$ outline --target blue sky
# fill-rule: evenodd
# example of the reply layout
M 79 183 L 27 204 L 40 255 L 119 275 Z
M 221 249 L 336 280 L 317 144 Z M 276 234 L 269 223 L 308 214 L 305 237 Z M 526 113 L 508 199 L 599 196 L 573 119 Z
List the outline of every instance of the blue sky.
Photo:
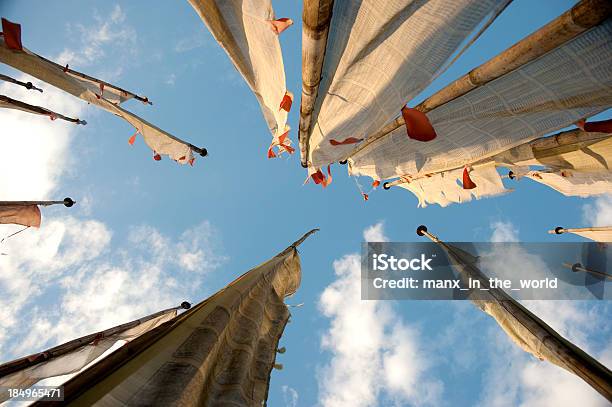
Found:
M 514 194 L 441 208 L 433 205 L 418 210 L 416 198 L 400 188 L 372 193 L 365 203 L 345 167 L 333 165 L 333 184 L 324 190 L 314 184 L 302 185 L 306 175 L 298 156 L 269 160 L 265 156 L 271 138 L 254 97 L 188 2 L 148 2 L 68 1 L 50 2 L 0 0 L 0 15 L 22 24 L 23 45 L 35 52 L 149 97 L 153 107 L 130 101 L 126 107 L 173 134 L 209 150 L 210 156 L 196 161 L 195 167 L 180 166 L 167 159 L 157 163 L 141 139 L 131 148 L 126 141 L 134 132 L 124 121 L 46 87 L 44 97 L 0 84 L 0 93 L 76 115 L 90 123 L 83 127 L 14 112 L 0 112 L 0 183 L 0 199 L 59 199 L 69 195 L 80 203 L 72 209 L 50 208 L 43 211 L 43 228 L 22 233 L 0 247 L 8 256 L 0 257 L 0 353 L 3 361 L 188 299 L 196 303 L 245 271 L 269 258 L 314 226 L 322 229 L 302 246 L 303 287 L 288 303 L 304 303 L 294 314 L 281 343 L 289 350 L 278 358 L 285 368 L 272 374 L 269 405 L 354 405 L 347 391 L 359 396 L 361 405 L 488 404 L 499 396 L 499 405 L 568 403 L 575 399 L 594 406 L 605 401 L 571 375 L 533 360 L 510 345 L 491 320 L 466 303 L 435 302 L 362 303 L 353 294 L 354 256 L 367 235 L 397 241 L 416 241 L 415 227 L 422 224 L 447 241 L 487 241 L 493 238 L 532 241 L 560 240 L 545 231 L 558 225 L 577 226 L 612 218 L 611 200 L 570 198 L 526 179 L 517 184 Z M 573 1 L 516 0 L 473 46 L 410 105 L 416 103 L 570 8 Z M 534 308 L 548 322 L 597 356 L 612 361 L 609 305 L 577 302 L 533 303 Z M 289 120 L 292 140 L 296 141 L 301 81 L 301 2 L 274 2 L 277 17 L 292 17 L 296 24 L 281 35 L 288 89 L 297 96 Z M 349 353 L 340 344 L 348 338 L 362 338 Z M 4 65 L 1 73 L 21 76 Z M 544 376 L 545 389 L 534 383 Z M 3 225 L 1 235 L 14 230 Z M 580 240 L 565 235 L 563 241 Z

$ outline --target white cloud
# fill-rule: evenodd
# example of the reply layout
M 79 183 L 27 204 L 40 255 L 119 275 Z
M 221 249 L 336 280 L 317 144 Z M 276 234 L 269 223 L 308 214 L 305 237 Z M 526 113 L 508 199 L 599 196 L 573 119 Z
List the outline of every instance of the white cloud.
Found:
M 49 199 L 56 190 L 57 184 L 72 162 L 69 152 L 70 142 L 77 129 L 77 125 L 59 120 L 51 121 L 48 117 L 33 115 L 25 112 L 9 109 L 0 109 L 0 121 L 2 125 L 2 135 L 0 141 L 0 191 L 3 200 L 30 200 Z M 75 98 L 38 81 L 32 80 L 36 85 L 44 88 L 44 93 L 29 91 L 8 83 L 0 84 L 0 93 L 24 102 L 49 108 L 59 113 L 81 118 L 85 104 Z M 32 79 L 21 74 L 18 79 L 28 81 Z
M 520 241 L 518 237 L 519 233 L 518 229 L 515 225 L 510 222 L 496 221 L 491 224 L 492 234 L 490 241 L 493 242 L 515 242 Z
M 384 233 L 384 222 L 381 221 L 374 225 L 368 227 L 364 230 L 363 235 L 365 242 L 385 242 L 389 240 Z
M 282 387 L 283 397 L 285 404 L 286 407 L 297 407 L 298 400 L 299 396 L 297 391 L 289 386 L 283 385 Z
M 69 24 L 68 29 L 75 37 L 80 39 L 80 45 L 78 50 L 66 49 L 61 53 L 57 59 L 58 63 L 79 66 L 88 66 L 107 56 L 107 46 L 112 45 L 112 52 L 133 56 L 137 54 L 137 34 L 134 28 L 126 24 L 126 14 L 117 3 L 108 16 L 101 16 L 98 12 L 94 13 L 94 22 L 87 24 Z M 114 79 L 106 76 L 107 80 Z
M 585 223 L 585 226 L 612 226 L 612 194 L 608 194 L 596 198 L 590 203 L 583 205 L 583 219 Z M 565 227 L 572 227 L 569 225 L 565 225 Z
M 73 218 L 50 219 L 39 233 L 31 233 L 18 240 L 10 241 L 7 250 L 10 255 L 0 258 L 3 272 L 0 276 L 0 347 L 4 354 L 23 355 L 72 338 L 132 320 L 167 307 L 179 305 L 182 300 L 200 300 L 204 275 L 221 265 L 226 258 L 216 254 L 217 248 L 210 242 L 216 231 L 206 222 L 185 231 L 179 239 L 173 240 L 151 227 L 135 227 L 126 242 L 118 242 L 124 248 L 111 250 L 111 233 L 103 223 L 92 221 L 80 221 Z M 183 256 L 194 259 L 185 267 Z M 41 301 L 50 301 L 45 307 L 40 306 Z M 10 329 L 11 341 L 7 338 Z
M 166 84 L 171 86 L 175 85 L 176 81 L 176 74 L 172 73 L 167 77 L 167 78 L 165 81 Z
M 180 53 L 186 52 L 203 47 L 208 43 L 207 35 L 204 29 L 201 24 L 199 24 L 196 32 L 189 36 L 181 39 L 177 42 L 175 46 L 175 52 Z
M 337 279 L 325 289 L 320 298 L 319 309 L 330 321 L 329 329 L 322 335 L 321 347 L 332 354 L 330 362 L 321 368 L 319 380 L 319 403 L 326 407 L 356 407 L 377 405 L 378 396 L 384 396 L 399 404 L 406 402 L 425 405 L 437 405 L 442 391 L 442 383 L 425 375 L 430 364 L 426 351 L 420 341 L 420 335 L 416 329 L 407 325 L 395 311 L 391 302 L 383 301 L 362 301 L 360 286 L 360 256 L 352 253 L 335 261 L 333 265 Z M 364 232 L 364 239 L 387 240 L 381 222 Z

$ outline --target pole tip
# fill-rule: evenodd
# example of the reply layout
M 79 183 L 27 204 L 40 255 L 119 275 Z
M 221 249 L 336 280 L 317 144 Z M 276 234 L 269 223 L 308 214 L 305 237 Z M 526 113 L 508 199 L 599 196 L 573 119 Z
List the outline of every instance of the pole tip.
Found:
M 182 302 L 180 306 L 182 306 L 180 307 L 186 310 L 191 308 L 191 304 L 189 302 L 185 301 L 183 302 Z
M 555 234 L 562 234 L 563 232 L 563 227 L 562 227 L 559 226 L 554 229 Z
M 65 197 L 67 198 L 64 198 L 63 203 L 66 207 L 72 207 L 75 203 L 76 202 L 69 197 Z
M 346 160 L 341 160 L 340 159 L 339 164 L 344 165 L 346 165 L 348 161 L 349 160 L 344 159 Z
M 424 225 L 420 225 L 416 230 L 417 235 L 422 236 L 424 236 L 425 232 L 427 232 L 427 227 Z
M 301 162 L 301 166 L 304 168 L 308 168 L 308 164 L 305 162 Z
M 383 189 L 385 190 L 389 190 L 391 187 L 388 182 L 384 182 L 383 185 Z
M 508 174 L 508 178 L 512 180 L 516 179 L 515 178 L 515 175 L 513 171 L 509 171 Z
M 582 268 L 582 265 L 580 263 L 577 263 L 573 264 L 571 268 L 572 272 L 576 272 L 581 271 L 578 269 Z
M 206 148 L 202 148 L 199 153 L 200 156 L 204 157 L 208 155 L 208 152 Z

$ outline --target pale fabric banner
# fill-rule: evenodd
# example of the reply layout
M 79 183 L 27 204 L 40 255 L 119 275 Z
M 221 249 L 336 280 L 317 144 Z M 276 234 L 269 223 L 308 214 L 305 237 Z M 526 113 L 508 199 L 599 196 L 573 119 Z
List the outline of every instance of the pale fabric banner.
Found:
M 426 88 L 436 74 L 484 19 L 508 1 L 504 0 L 365 0 L 358 2 L 347 0 L 335 0 L 334 4 L 321 80 L 314 109 L 309 144 L 309 162 L 311 167 L 320 168 L 344 158 L 355 146 L 345 145 L 331 146 L 331 139 L 340 142 L 350 137 L 362 138 L 379 129 L 400 114 L 402 107 Z
M 447 206 L 452 203 L 462 203 L 470 201 L 474 198 L 479 199 L 486 197 L 490 197 L 508 193 L 512 191 L 504 186 L 501 178 L 495 167 L 495 163 L 491 162 L 480 166 L 473 167 L 470 173 L 470 177 L 477 186 L 473 189 L 465 190 L 460 183 L 462 181 L 463 169 L 456 170 L 439 173 L 424 177 L 415 179 L 398 185 L 400 187 L 407 189 L 417 196 L 418 200 L 418 207 L 425 207 L 429 204 L 437 204 L 443 207 Z
M 612 193 L 612 174 L 610 171 L 582 172 L 571 170 L 559 170 L 557 171 L 531 171 L 524 176 L 528 178 L 550 187 L 567 196 L 589 197 L 590 196 Z
M 109 349 L 118 341 L 129 341 L 174 318 L 177 314 L 176 309 L 172 309 L 154 318 L 148 319 L 140 323 L 133 323 L 131 328 L 123 329 L 116 329 L 112 328 L 97 335 L 91 335 L 83 338 L 76 348 L 65 353 L 61 350 L 67 346 L 74 347 L 74 342 L 78 342 L 79 340 L 69 342 L 50 349 L 42 353 L 29 356 L 28 359 L 34 360 L 38 357 L 48 356 L 48 360 L 33 365 L 4 376 L 0 376 L 0 387 L 21 388 L 25 389 L 44 379 L 78 372 L 100 356 Z M 0 402 L 9 399 L 6 389 L 0 392 Z M 54 353 L 62 353 L 54 358 Z M 0 365 L 0 373 L 4 366 Z
M 14 224 L 31 227 L 40 227 L 41 221 L 41 213 L 39 207 L 36 205 L 0 205 L 0 224 Z
M 193 158 L 192 149 L 190 144 L 175 137 L 120 107 L 117 103 L 128 99 L 132 96 L 118 96 L 116 91 L 111 91 L 111 87 L 103 92 L 91 82 L 64 71 L 61 66 L 31 52 L 25 48 L 21 51 L 9 49 L 0 36 L 0 61 L 69 93 L 89 103 L 112 113 L 124 119 L 137 129 L 144 139 L 147 145 L 158 154 L 167 155 L 172 159 L 182 164 L 191 163 Z
M 601 242 L 612 242 L 612 226 L 607 230 L 602 230 L 580 231 L 572 231 L 569 233 L 572 233 L 594 241 Z
M 279 152 L 287 151 L 285 147 L 290 145 L 289 139 L 280 139 L 290 128 L 286 125 L 288 112 L 280 107 L 286 94 L 292 99 L 292 96 L 287 91 L 282 53 L 278 36 L 273 29 L 272 21 L 276 19 L 270 0 L 188 0 L 216 39 L 226 52 L 233 63 L 257 98 L 267 124 L 273 137 L 273 145 L 279 146 Z
M 168 326 L 148 336 L 137 339 L 98 363 L 105 376 L 96 375 L 96 365 L 65 384 L 66 394 L 82 391 L 72 402 L 76 405 L 118 406 L 146 405 L 157 406 L 182 405 L 238 405 L 261 406 L 267 398 L 270 375 L 275 362 L 277 346 L 290 314 L 282 299 L 298 290 L 301 278 L 300 262 L 296 247 L 291 247 L 272 259 L 246 273 L 223 289 L 180 316 Z
M 475 89 L 462 96 L 434 109 L 427 114 L 437 133 L 437 138 L 429 142 L 421 142 L 409 139 L 404 128 L 400 128 L 357 153 L 349 160 L 351 173 L 355 175 L 366 175 L 376 179 L 386 179 L 394 177 L 438 172 L 457 168 L 494 155 L 572 124 L 582 118 L 591 116 L 612 107 L 612 18 L 539 58 L 501 77 Z

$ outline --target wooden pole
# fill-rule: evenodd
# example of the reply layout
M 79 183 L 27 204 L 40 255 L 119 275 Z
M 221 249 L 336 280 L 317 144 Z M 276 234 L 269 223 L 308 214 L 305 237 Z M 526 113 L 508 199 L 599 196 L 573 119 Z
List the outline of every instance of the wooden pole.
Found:
M 608 0 L 581 0 L 580 2 L 551 22 L 491 59 L 450 84 L 415 107 L 419 111 L 426 113 L 469 92 L 526 64 L 569 41 L 591 28 L 600 24 L 612 15 L 612 2 Z M 396 119 L 368 137 L 347 155 L 347 159 L 388 134 L 404 125 L 403 117 L 399 115 Z
M 612 402 L 612 372 L 602 364 L 578 347 L 560 335 L 543 321 L 502 290 L 490 287 L 486 292 L 491 295 L 489 300 L 475 300 L 475 302 L 484 302 L 496 306 L 496 313 L 489 313 L 503 329 L 505 324 L 511 323 L 514 328 L 520 328 L 524 335 L 528 335 L 538 343 L 538 347 L 553 357 L 548 361 L 562 367 L 578 376 L 609 401 Z M 421 225 L 417 229 L 417 235 L 425 236 L 442 247 L 449 257 L 451 264 L 456 263 L 461 266 L 456 268 L 463 276 L 480 280 L 482 287 L 489 287 L 488 281 L 482 272 L 471 263 L 464 261 L 462 253 L 459 249 L 445 243 L 429 232 L 425 226 Z M 521 332 L 515 330 L 515 336 Z M 501 315 L 501 319 L 496 318 Z
M 36 402 L 31 406 L 62 406 L 71 403 L 78 404 L 78 398 L 111 375 L 165 336 L 184 321 L 188 319 L 224 293 L 228 288 L 240 280 L 247 277 L 255 268 L 237 278 L 215 294 L 192 307 L 190 310 L 163 324 L 135 338 L 87 369 L 73 377 L 64 384 L 64 402 Z M 297 247 L 301 244 L 311 235 L 320 229 L 312 229 L 280 253 L 274 257 L 284 256 L 288 253 L 297 251 Z M 94 394 L 93 398 L 100 397 Z
M 0 80 L 1 80 L 22 86 L 29 90 L 31 89 L 36 90 L 42 93 L 43 91 L 42 89 L 38 88 L 31 83 L 33 82 L 23 82 L 16 79 L 10 77 L 6 75 L 0 74 Z
M 302 167 L 307 167 L 309 143 L 309 136 L 311 129 L 314 106 L 317 98 L 319 85 L 321 80 L 321 73 L 324 60 L 327 41 L 333 6 L 333 0 L 304 0 L 302 20 L 303 20 L 302 43 L 302 94 L 301 98 L 299 130 L 298 137 L 299 141 Z
M 594 231 L 592 232 L 605 231 L 612 231 L 612 226 L 608 226 L 604 227 L 597 227 L 575 228 L 567 228 L 557 227 L 556 229 L 547 231 L 550 234 L 557 234 L 583 232 L 587 232 Z
M 587 268 L 583 266 L 579 263 L 572 264 L 568 263 L 563 263 L 562 265 L 567 268 L 571 269 L 573 272 L 577 272 L 577 271 L 589 273 L 595 275 L 599 277 L 603 277 L 608 279 L 612 279 L 612 275 L 602 272 L 596 270 L 592 270 Z
M 115 90 L 140 101 L 146 104 L 152 105 L 152 103 L 147 97 L 143 97 L 136 94 L 132 92 L 119 87 L 104 81 L 75 70 L 69 68 L 68 65 L 64 66 L 38 55 L 36 55 L 40 58 L 62 70 L 66 73 L 68 73 L 72 75 L 89 81 L 104 85 L 105 88 L 110 88 Z
M 471 166 L 476 166 L 491 162 L 502 163 L 512 162 L 516 165 L 522 165 L 521 162 L 527 162 L 534 159 L 540 159 L 557 155 L 561 153 L 566 153 L 579 150 L 590 145 L 610 138 L 612 135 L 604 133 L 590 133 L 577 129 L 561 132 L 547 137 L 542 137 L 532 141 L 507 150 L 497 155 L 480 160 L 473 163 L 467 163 Z M 386 190 L 392 187 L 408 182 L 406 176 L 383 184 L 383 188 Z M 447 170 L 441 172 L 453 171 L 462 168 L 462 166 Z M 414 178 L 417 179 L 425 177 L 425 175 Z
M 35 205 L 42 206 L 49 206 L 58 204 L 62 204 L 67 207 L 71 207 L 77 202 L 68 197 L 63 200 L 59 201 L 48 200 L 46 201 L 0 201 L 0 206 L 12 206 L 16 205 L 23 206 Z
M 77 118 L 73 118 L 63 115 L 42 107 L 34 105 L 19 101 L 3 95 L 0 95 L 0 107 L 3 102 L 4 103 L 17 110 L 25 111 L 29 113 L 37 114 L 51 117 L 52 119 L 58 118 L 72 123 L 85 125 L 87 122 L 83 120 Z

